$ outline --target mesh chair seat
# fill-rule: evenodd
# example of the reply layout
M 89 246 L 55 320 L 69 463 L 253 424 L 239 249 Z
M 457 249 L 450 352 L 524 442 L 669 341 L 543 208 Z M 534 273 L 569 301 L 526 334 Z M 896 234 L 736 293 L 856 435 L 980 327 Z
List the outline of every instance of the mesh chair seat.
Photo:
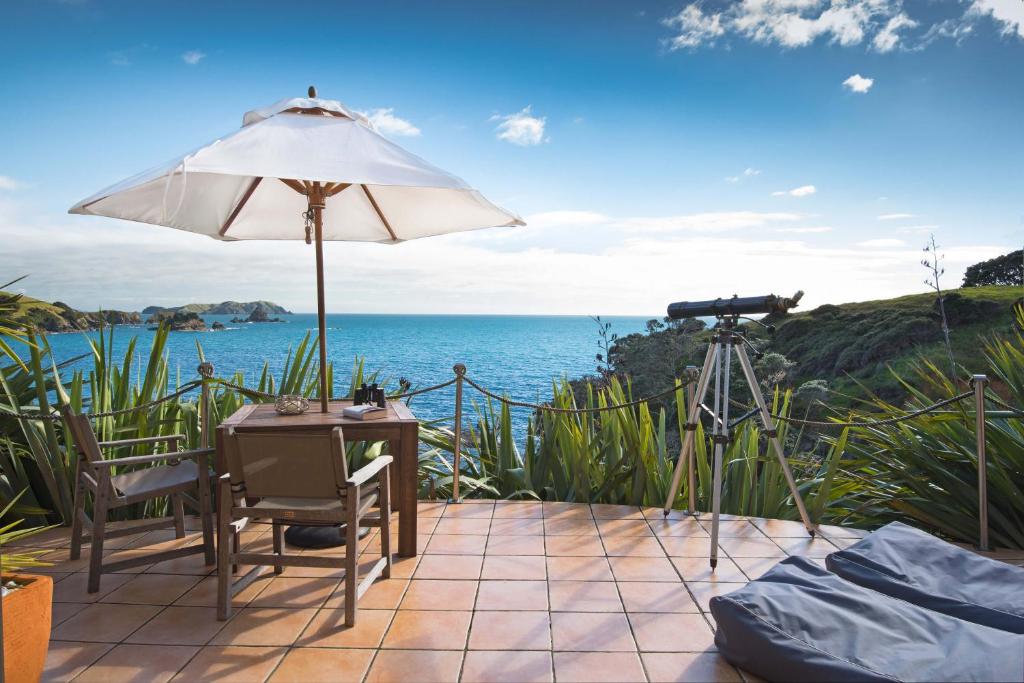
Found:
M 197 464 L 193 461 L 182 461 L 177 464 L 152 467 L 121 474 L 111 477 L 111 482 L 118 494 L 126 497 L 130 497 L 168 489 L 194 487 L 199 473 Z
M 248 507 L 252 510 L 263 510 L 269 513 L 286 510 L 295 511 L 294 520 L 302 520 L 302 510 L 317 514 L 318 518 L 324 514 L 336 513 L 339 519 L 343 520 L 346 513 L 346 502 L 337 499 L 280 497 L 267 497 Z M 359 505 L 360 513 L 364 512 L 378 500 L 378 493 L 375 486 L 365 492 L 361 492 Z

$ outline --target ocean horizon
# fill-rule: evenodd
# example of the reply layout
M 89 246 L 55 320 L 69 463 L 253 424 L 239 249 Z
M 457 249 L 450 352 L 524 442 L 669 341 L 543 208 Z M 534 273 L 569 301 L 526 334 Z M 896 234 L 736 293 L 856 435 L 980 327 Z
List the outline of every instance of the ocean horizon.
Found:
M 399 378 L 407 378 L 415 388 L 450 380 L 455 363 L 466 364 L 467 374 L 483 386 L 517 400 L 544 401 L 550 398 L 552 380 L 572 379 L 595 373 L 599 326 L 589 316 L 563 315 L 425 314 L 336 313 L 327 315 L 328 357 L 335 367 L 334 395 L 347 393 L 351 369 L 357 358 L 364 358 L 366 371 L 377 371 L 395 387 Z M 294 350 L 308 331 L 316 336 L 317 320 L 315 313 L 292 313 L 277 323 L 231 323 L 232 315 L 201 315 L 208 326 L 221 321 L 225 330 L 170 332 L 166 350 L 172 371 L 182 383 L 195 379 L 199 359 L 197 343 L 220 378 L 242 372 L 247 386 L 255 386 L 266 362 L 273 377 L 279 378 L 290 350 Z M 122 358 L 132 337 L 137 337 L 135 372 L 144 372 L 154 333 L 147 325 L 124 325 L 114 327 L 114 358 Z M 418 417 L 428 421 L 452 417 L 454 392 L 451 388 L 414 397 L 411 406 Z M 57 363 L 90 352 L 86 337 L 97 338 L 99 331 L 48 335 L 48 339 Z M 650 316 L 602 316 L 602 321 L 611 323 L 611 332 L 620 336 L 643 331 Z M 61 375 L 67 380 L 73 370 L 91 367 L 88 358 L 64 368 Z M 518 410 L 517 426 L 524 425 L 529 411 Z M 465 396 L 468 401 L 484 398 L 470 389 Z

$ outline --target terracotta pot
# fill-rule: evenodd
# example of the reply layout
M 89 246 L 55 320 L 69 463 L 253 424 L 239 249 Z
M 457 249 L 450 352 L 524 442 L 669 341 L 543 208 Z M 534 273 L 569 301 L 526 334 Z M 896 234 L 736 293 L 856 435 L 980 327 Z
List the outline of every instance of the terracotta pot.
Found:
M 3 631 L 3 656 L 4 680 L 8 683 L 38 683 L 42 674 L 48 649 L 50 635 L 53 582 L 51 577 L 38 575 L 2 576 L 3 583 L 12 579 L 23 586 L 2 597 Z

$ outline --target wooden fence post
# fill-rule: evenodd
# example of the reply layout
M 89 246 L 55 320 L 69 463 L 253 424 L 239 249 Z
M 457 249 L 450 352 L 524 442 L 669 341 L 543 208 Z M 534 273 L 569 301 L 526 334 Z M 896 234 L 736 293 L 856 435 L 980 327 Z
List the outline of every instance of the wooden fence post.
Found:
M 200 410 L 200 448 L 209 448 L 211 443 L 210 436 L 210 426 L 211 422 L 210 417 L 211 395 L 210 381 L 214 374 L 214 367 L 212 363 L 206 362 L 202 362 L 197 369 L 198 373 L 202 379 Z

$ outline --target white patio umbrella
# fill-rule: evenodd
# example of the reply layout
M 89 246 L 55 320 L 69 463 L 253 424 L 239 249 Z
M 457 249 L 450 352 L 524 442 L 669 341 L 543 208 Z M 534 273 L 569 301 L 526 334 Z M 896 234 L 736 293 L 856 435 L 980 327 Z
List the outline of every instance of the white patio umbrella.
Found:
M 315 244 L 319 335 L 321 411 L 328 412 L 323 240 L 376 242 L 392 244 L 411 239 L 488 227 L 526 225 L 515 215 L 493 204 L 461 179 L 426 162 L 380 135 L 366 118 L 337 101 L 317 98 L 316 89 L 310 86 L 308 98 L 285 99 L 265 108 L 246 112 L 241 128 L 169 163 L 120 182 L 72 206 L 70 214 L 98 215 L 159 225 L 205 235 L 220 240 L 303 240 Z

